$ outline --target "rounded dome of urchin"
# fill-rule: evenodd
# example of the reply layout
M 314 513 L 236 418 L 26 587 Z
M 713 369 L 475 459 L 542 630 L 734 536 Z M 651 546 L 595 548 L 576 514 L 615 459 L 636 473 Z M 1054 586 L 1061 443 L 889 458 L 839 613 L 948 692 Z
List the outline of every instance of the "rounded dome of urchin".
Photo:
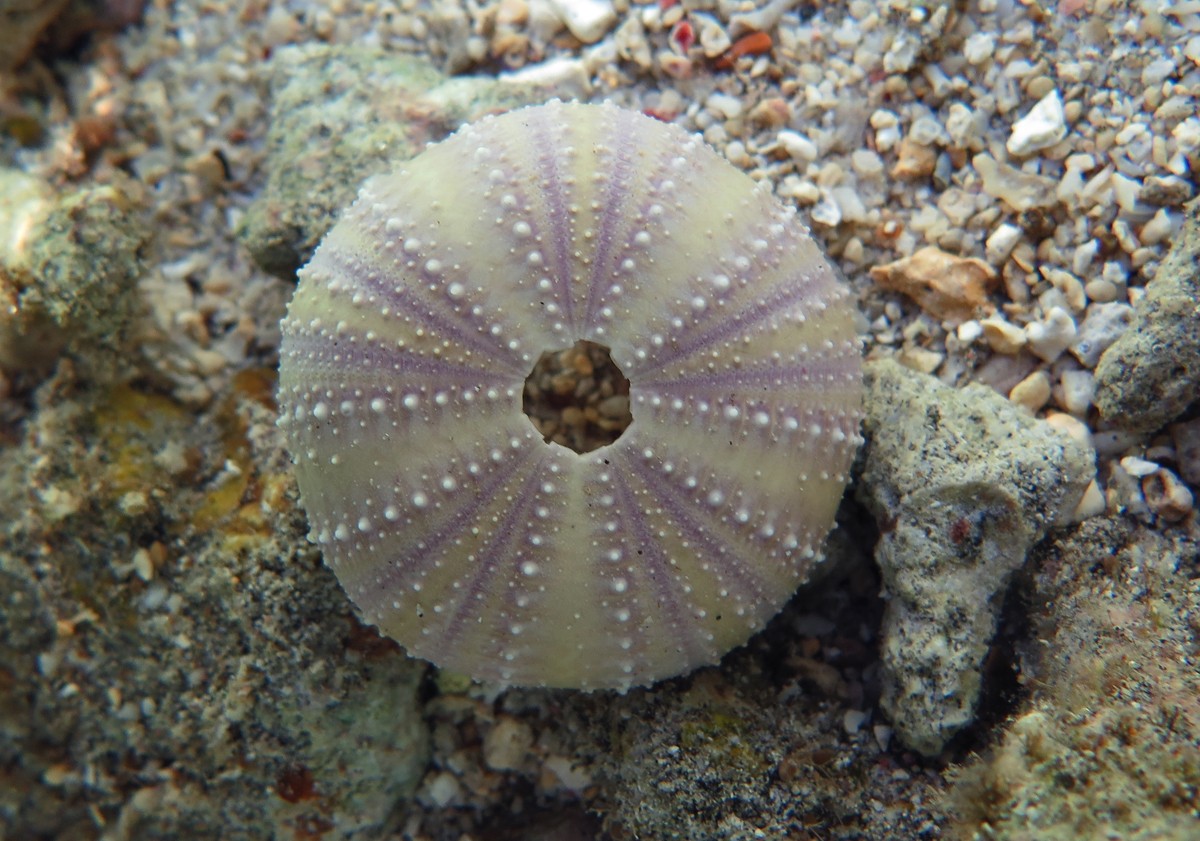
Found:
M 834 518 L 859 435 L 861 404 L 860 358 L 851 299 L 792 210 L 682 129 L 615 106 L 553 103 L 482 119 L 365 186 L 305 267 L 282 327 L 279 408 L 313 538 L 364 617 L 419 657 L 473 677 L 508 684 L 627 689 L 712 663 L 763 626 L 811 573 Z M 582 453 L 551 441 L 526 412 L 526 382 L 545 351 L 577 349 L 606 350 L 626 381 L 632 422 L 610 443 Z

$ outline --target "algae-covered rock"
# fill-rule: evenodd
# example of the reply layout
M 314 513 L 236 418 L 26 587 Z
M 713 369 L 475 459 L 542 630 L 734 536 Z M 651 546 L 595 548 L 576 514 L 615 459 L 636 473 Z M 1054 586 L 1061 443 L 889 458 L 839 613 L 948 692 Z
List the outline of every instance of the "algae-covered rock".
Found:
M 318 45 L 280 49 L 273 57 L 271 123 L 267 140 L 267 184 L 247 213 L 237 233 L 263 269 L 286 279 L 309 257 L 342 208 L 349 206 L 366 176 L 390 169 L 419 152 L 427 143 L 440 140 L 462 124 L 491 111 L 505 110 L 547 97 L 546 91 L 537 85 L 508 84 L 478 77 L 447 79 L 426 60 L 367 47 Z
M 1200 588 L 1195 587 L 1196 535 L 1156 533 L 1124 517 L 1088 519 L 1076 532 L 1038 547 L 1022 582 L 1034 629 L 1020 659 L 1033 694 L 988 752 L 961 769 L 946 804 L 959 822 L 952 837 L 1006 841 L 1119 838 L 1125 841 L 1188 841 L 1200 837 L 1200 672 L 1196 665 L 1200 617 Z
M 903 743 L 923 754 L 937 755 L 953 736 L 973 721 L 981 687 L 981 666 L 997 625 L 1002 596 L 1013 572 L 1023 564 L 1029 548 L 1054 525 L 1067 521 L 1094 474 L 1093 453 L 1043 422 L 1031 419 L 997 393 L 977 384 L 957 391 L 886 359 L 867 365 L 868 411 L 864 426 L 868 443 L 859 495 L 880 524 L 881 536 L 875 552 L 889 601 L 884 620 L 882 704 Z
M 56 199 L 48 214 L 29 235 L 28 284 L 19 293 L 19 306 L 27 329 L 49 326 L 64 340 L 68 351 L 94 374 L 104 377 L 128 365 L 127 353 L 135 340 L 144 304 L 137 285 L 143 269 L 143 254 L 151 235 L 135 201 L 119 187 L 106 185 L 65 193 Z
M 140 250 L 149 238 L 145 226 L 137 216 L 133 201 L 117 187 L 107 186 L 85 188 L 62 196 L 40 227 L 31 247 L 30 266 L 36 286 L 25 295 L 25 302 L 39 304 L 63 328 L 84 330 L 96 341 L 110 342 L 127 329 L 136 309 L 136 282 L 141 267 Z
M 1137 433 L 1153 432 L 1179 416 L 1200 394 L 1200 199 L 1187 206 L 1187 221 L 1155 276 L 1147 285 L 1145 294 L 1135 307 L 1133 324 L 1100 358 L 1096 371 L 1096 405 L 1103 417 L 1120 428 Z
M 143 268 L 143 257 L 150 235 L 138 202 L 118 185 L 92 186 L 57 193 L 44 181 L 14 170 L 0 170 L 0 372 L 17 373 L 46 368 L 63 348 L 90 373 L 103 379 L 129 368 L 143 304 L 138 284 Z
M 68 365 L 38 391 L 39 403 L 20 445 L 0 450 L 0 668 L 0 764 L 0 836 L 9 838 L 154 839 L 379 838 L 419 781 L 428 758 L 428 737 L 417 691 L 425 669 L 359 623 L 333 577 L 304 538 L 304 521 L 274 424 L 273 383 L 266 374 L 234 378 L 232 394 L 201 416 L 155 392 L 68 383 Z

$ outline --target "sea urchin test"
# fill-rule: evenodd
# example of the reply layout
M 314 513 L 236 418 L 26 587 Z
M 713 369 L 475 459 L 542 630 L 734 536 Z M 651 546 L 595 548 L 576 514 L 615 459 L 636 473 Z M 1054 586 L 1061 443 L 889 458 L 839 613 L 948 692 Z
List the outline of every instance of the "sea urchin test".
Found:
M 835 515 L 859 435 L 861 404 L 860 358 L 851 298 L 791 210 L 684 130 L 615 106 L 552 103 L 478 121 L 384 175 L 370 178 L 303 270 L 281 331 L 280 417 L 314 540 L 364 618 L 415 655 L 471 677 L 508 684 L 627 689 L 715 662 L 763 626 L 811 574 Z

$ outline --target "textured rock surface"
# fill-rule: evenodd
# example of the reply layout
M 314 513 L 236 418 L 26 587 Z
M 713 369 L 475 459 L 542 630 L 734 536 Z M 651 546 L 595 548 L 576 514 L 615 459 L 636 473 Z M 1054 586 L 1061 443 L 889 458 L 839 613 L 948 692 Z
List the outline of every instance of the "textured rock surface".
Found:
M 1136 305 L 1133 325 L 1101 356 L 1096 371 L 1096 405 L 1104 417 L 1118 427 L 1137 433 L 1153 432 L 1180 415 L 1200 395 L 1200 199 L 1188 205 L 1186 222 L 1154 279 L 1146 287 L 1146 294 Z
M 143 305 L 138 292 L 144 253 L 150 235 L 139 203 L 119 187 L 92 187 L 55 194 L 48 184 L 11 170 L 0 170 L 0 309 L 0 371 L 19 375 L 45 369 L 63 346 L 85 368 L 102 379 L 123 365 L 120 356 L 130 352 L 139 328 Z
M 474 122 L 396 170 L 370 179 L 306 266 L 284 322 L 280 359 L 280 414 L 315 541 L 366 619 L 422 658 L 486 681 L 593 689 L 643 685 L 714 661 L 761 629 L 817 567 L 860 439 L 861 365 L 851 297 L 792 210 L 720 157 L 697 136 L 616 106 L 552 103 Z M 582 340 L 604 344 L 628 381 L 633 423 L 615 443 L 583 454 L 546 441 L 522 410 L 526 379 L 542 354 Z
M 126 364 L 122 356 L 132 351 L 144 306 L 138 287 L 146 245 L 151 235 L 148 222 L 139 203 L 119 187 L 99 187 L 70 192 L 60 197 L 35 234 L 28 261 L 32 282 L 20 295 L 20 307 L 30 317 L 47 316 L 66 339 L 67 348 L 81 364 L 103 379 Z
M 42 386 L 37 416 L 21 445 L 0 449 L 0 674 L 0 829 L 7 838 L 98 838 L 132 838 L 377 838 L 396 805 L 413 791 L 426 764 L 427 740 L 416 697 L 422 668 L 356 622 L 332 577 L 302 540 L 303 526 L 260 379 L 243 376 L 238 397 L 201 417 L 160 396 L 127 390 L 81 392 L 62 375 Z
M 1147 841 L 1188 841 L 1200 837 L 1200 674 L 1196 664 L 1200 634 L 1200 545 L 1197 531 L 1160 534 L 1135 527 L 1128 518 L 1089 519 L 1071 534 L 1037 547 L 1021 580 L 1021 592 L 1031 611 L 1031 633 L 1017 648 L 1022 672 L 1033 689 L 1028 705 L 1010 721 L 1001 739 L 981 758 L 967 766 L 946 802 L 959 821 L 961 836 L 1016 841 L 1033 838 L 1055 841 L 1105 837 Z
M 957 391 L 886 359 L 867 364 L 866 460 L 859 495 L 877 519 L 881 534 L 876 552 L 889 602 L 883 628 L 884 689 L 881 701 L 903 743 L 925 755 L 937 754 L 954 735 L 973 720 L 980 691 L 982 662 L 995 631 L 1003 594 L 1013 572 L 1023 564 L 1029 548 L 1056 524 L 1065 524 L 1094 474 L 1093 453 L 1043 422 L 1032 420 L 1001 396 L 978 384 Z
M 350 204 L 364 179 L 418 153 L 427 143 L 440 140 L 463 123 L 490 111 L 506 110 L 545 97 L 541 87 L 470 77 L 447 79 L 425 60 L 366 47 L 318 45 L 280 49 L 272 58 L 270 127 L 267 139 L 267 182 L 239 227 L 239 235 L 263 269 L 289 279 L 332 226 L 338 212 Z

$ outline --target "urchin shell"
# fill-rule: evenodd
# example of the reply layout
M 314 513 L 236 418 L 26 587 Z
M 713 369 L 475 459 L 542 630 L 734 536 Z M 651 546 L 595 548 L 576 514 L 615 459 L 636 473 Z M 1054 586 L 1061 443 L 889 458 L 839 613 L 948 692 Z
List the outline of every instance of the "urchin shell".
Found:
M 315 542 L 366 619 L 417 655 L 451 670 L 507 684 L 592 688 L 638 686 L 714 662 L 765 624 L 810 574 L 834 517 L 859 434 L 862 376 L 852 303 L 795 214 L 691 134 L 616 106 L 552 103 L 481 120 L 366 185 L 305 267 L 281 329 L 280 417 Z M 629 381 L 633 423 L 616 442 L 583 455 L 544 440 L 521 410 L 523 383 L 543 351 L 567 348 L 582 339 L 603 344 Z

